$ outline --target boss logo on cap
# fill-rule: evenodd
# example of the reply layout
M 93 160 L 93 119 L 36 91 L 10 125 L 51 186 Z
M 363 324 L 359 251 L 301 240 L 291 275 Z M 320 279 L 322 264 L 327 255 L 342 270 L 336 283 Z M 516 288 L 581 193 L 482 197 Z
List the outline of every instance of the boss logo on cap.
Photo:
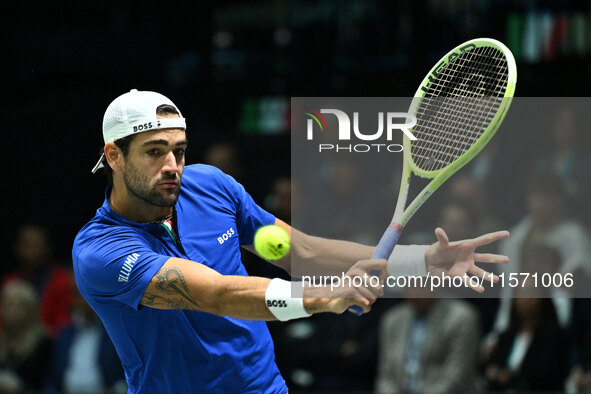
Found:
M 152 128 L 153 128 L 152 122 L 148 122 L 146 123 L 134 126 L 133 127 L 133 132 L 139 132 L 151 129 Z

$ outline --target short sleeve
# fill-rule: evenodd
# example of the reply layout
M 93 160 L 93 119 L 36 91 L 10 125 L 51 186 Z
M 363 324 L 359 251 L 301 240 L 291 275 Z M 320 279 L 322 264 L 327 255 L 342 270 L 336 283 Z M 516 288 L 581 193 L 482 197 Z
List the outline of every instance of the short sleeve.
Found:
M 241 184 L 232 179 L 237 211 L 236 214 L 236 218 L 241 245 L 251 245 L 253 242 L 255 232 L 259 227 L 275 223 L 275 217 L 271 214 L 259 206 Z
M 156 253 L 151 249 L 147 241 L 139 234 L 123 230 L 122 229 L 110 230 L 108 235 L 98 237 L 87 244 L 74 259 L 75 269 L 77 273 L 78 285 L 83 286 L 85 291 L 91 294 L 98 299 L 114 299 L 131 307 L 137 309 L 147 287 L 154 275 L 170 257 Z

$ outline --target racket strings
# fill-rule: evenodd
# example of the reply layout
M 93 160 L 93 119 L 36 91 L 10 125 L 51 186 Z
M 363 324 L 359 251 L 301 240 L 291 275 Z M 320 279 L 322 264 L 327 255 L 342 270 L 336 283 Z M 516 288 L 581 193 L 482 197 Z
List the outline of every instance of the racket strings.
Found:
M 449 62 L 445 68 L 439 71 L 429 87 L 416 112 L 417 124 L 413 129 L 413 133 L 418 139 L 411 144 L 412 159 L 420 169 L 430 171 L 438 170 L 448 165 L 468 150 L 480 137 L 494 118 L 502 102 L 506 90 L 508 75 L 508 66 L 506 58 L 500 50 L 492 47 L 480 47 L 465 52 Z
M 449 118 L 442 122 L 431 120 L 421 133 L 414 133 L 421 140 L 429 139 L 429 144 L 423 143 L 418 150 L 416 144 L 412 153 L 414 161 L 420 166 L 424 163 L 431 170 L 442 168 L 455 160 L 471 147 L 479 138 L 483 130 L 493 119 L 496 112 L 490 111 L 486 113 L 480 110 L 483 106 L 498 107 L 496 103 L 488 104 L 484 103 L 474 104 L 474 101 L 446 99 L 439 110 L 446 113 Z M 471 115 L 467 115 L 462 112 L 471 110 L 475 112 Z M 459 129 L 462 129 L 460 134 Z
M 508 74 L 508 68 L 505 57 L 501 51 L 491 47 L 481 47 L 476 49 L 466 52 L 447 65 L 447 67 L 440 71 L 437 79 L 433 81 L 424 97 L 462 97 L 503 96 L 505 91 Z M 477 76 L 484 82 L 489 84 L 488 88 L 491 94 L 483 94 L 476 89 L 466 89 L 466 85 L 457 82 L 457 79 L 464 79 L 466 75 Z
M 472 91 L 468 91 L 462 84 L 449 84 L 450 76 L 457 74 L 458 68 L 462 68 L 473 74 L 476 68 L 469 65 L 474 62 L 474 57 L 482 55 L 472 50 L 468 55 L 460 58 L 447 69 L 443 70 L 442 75 L 443 84 L 434 83 L 434 89 L 439 95 L 446 96 L 472 97 L 482 94 L 484 90 L 482 80 L 477 87 L 472 82 Z M 470 107 L 478 107 L 478 105 L 468 105 L 472 103 L 456 103 L 451 101 L 440 110 L 451 115 L 448 123 L 443 125 L 449 127 L 444 127 L 439 135 L 439 141 L 433 141 L 441 143 L 446 140 L 446 135 L 452 130 L 458 127 L 456 123 L 460 120 L 462 111 L 466 109 L 466 104 Z M 474 138 L 461 138 L 450 142 L 448 137 L 446 145 L 448 152 L 439 151 L 442 153 L 452 153 L 460 154 L 470 146 Z M 474 116 L 477 112 L 468 112 L 471 116 L 469 124 L 475 125 Z M 449 91 L 445 92 L 440 86 L 452 86 L 452 95 Z M 432 156 L 426 156 L 425 160 L 432 159 Z M 473 126 L 469 131 L 474 134 Z M 490 58 L 483 58 L 490 63 Z M 447 160 L 453 160 L 454 155 Z M 432 120 L 438 117 L 431 116 Z M 469 108 L 473 111 L 475 108 Z M 460 152 L 454 152 L 458 150 L 459 148 Z M 462 136 L 466 137 L 466 133 Z M 443 126 L 438 124 L 439 127 Z M 487 105 L 486 107 L 491 108 Z M 482 59 L 477 60 L 482 61 Z
M 428 165 L 438 164 L 441 168 L 459 157 L 477 141 L 482 133 L 493 119 L 499 104 L 485 99 L 464 100 L 460 99 L 430 99 L 430 107 L 437 107 L 439 113 L 445 113 L 446 119 L 426 114 L 428 121 L 423 124 L 422 132 L 415 134 L 423 144 L 416 144 L 413 153 L 413 159 L 419 157 Z M 427 163 L 430 159 L 433 163 Z

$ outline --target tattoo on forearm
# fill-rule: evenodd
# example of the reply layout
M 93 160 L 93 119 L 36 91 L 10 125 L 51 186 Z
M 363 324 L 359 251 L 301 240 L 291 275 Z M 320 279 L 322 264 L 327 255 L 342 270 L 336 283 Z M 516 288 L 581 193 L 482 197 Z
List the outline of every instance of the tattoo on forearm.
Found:
M 158 271 L 154 277 L 156 280 L 155 287 L 162 292 L 169 295 L 180 295 L 182 298 L 170 299 L 172 298 L 150 293 L 146 293 L 142 299 L 142 303 L 147 306 L 166 306 L 177 309 L 186 309 L 191 307 L 200 307 L 190 296 L 189 289 L 180 269 L 173 267 L 163 268 Z

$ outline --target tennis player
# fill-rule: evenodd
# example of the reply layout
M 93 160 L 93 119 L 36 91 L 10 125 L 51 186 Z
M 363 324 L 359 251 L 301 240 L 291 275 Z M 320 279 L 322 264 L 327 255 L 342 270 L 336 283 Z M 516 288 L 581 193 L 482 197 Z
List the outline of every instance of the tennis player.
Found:
M 240 246 L 252 251 L 253 234 L 260 226 L 275 223 L 295 234 L 294 229 L 258 206 L 242 186 L 229 176 L 209 165 L 185 165 L 185 151 L 188 144 L 185 119 L 172 101 L 157 92 L 133 90 L 118 97 L 108 106 L 103 119 L 104 150 L 93 172 L 103 167 L 109 181 L 104 202 L 92 220 L 81 229 L 74 242 L 72 254 L 77 284 L 82 295 L 102 319 L 122 361 L 130 393 L 187 393 L 198 392 L 285 393 L 287 387 L 275 363 L 273 344 L 265 321 L 303 318 L 319 312 L 341 313 L 354 304 L 368 312 L 376 298 L 383 294 L 382 286 L 349 287 L 344 283 L 331 293 L 327 287 L 307 287 L 299 297 L 292 296 L 292 281 L 249 276 L 241 262 Z M 438 242 L 430 246 L 399 246 L 389 260 L 368 260 L 374 248 L 343 241 L 323 239 L 300 233 L 292 238 L 292 254 L 305 265 L 323 267 L 325 272 L 345 273 L 350 277 L 367 275 L 378 269 L 384 275 L 408 275 L 442 271 L 462 274 L 474 267 L 475 247 L 507 236 L 506 232 L 493 233 L 475 239 L 449 244 L 443 229 L 436 229 Z M 290 272 L 290 255 L 273 263 Z M 504 256 L 487 255 L 486 262 L 504 262 Z

